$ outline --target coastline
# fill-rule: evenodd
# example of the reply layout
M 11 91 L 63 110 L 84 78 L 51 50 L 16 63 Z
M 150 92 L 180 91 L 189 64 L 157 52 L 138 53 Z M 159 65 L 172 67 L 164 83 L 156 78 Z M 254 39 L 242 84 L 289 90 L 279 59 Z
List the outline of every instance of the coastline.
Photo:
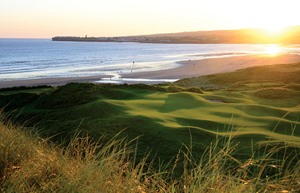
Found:
M 235 56 L 216 58 L 212 58 L 197 60 L 179 61 L 180 66 L 176 68 L 156 71 L 141 72 L 133 73 L 121 74 L 122 78 L 115 79 L 108 75 L 104 75 L 83 77 L 70 77 L 54 78 L 34 79 L 11 81 L 6 81 L 0 82 L 0 88 L 16 87 L 23 86 L 33 86 L 46 85 L 57 86 L 72 82 L 81 82 L 104 83 L 138 83 L 153 84 L 157 83 L 164 82 L 164 80 L 175 80 L 184 78 L 188 78 L 205 75 L 234 71 L 239 69 L 262 65 L 285 64 L 300 62 L 300 55 L 292 54 L 281 54 L 276 56 L 268 55 L 255 55 L 239 56 Z
M 226 72 L 230 72 L 241 69 L 256 66 L 264 65 L 285 64 L 300 62 L 300 55 L 292 54 L 281 54 L 276 56 L 268 55 L 256 55 L 238 56 L 234 56 L 217 58 L 213 58 L 197 60 L 182 61 L 178 62 L 182 66 L 172 69 L 163 70 L 157 71 L 147 72 L 133 73 L 121 75 L 125 78 L 136 78 L 159 79 L 170 79 L 175 78 L 180 79 L 213 74 Z

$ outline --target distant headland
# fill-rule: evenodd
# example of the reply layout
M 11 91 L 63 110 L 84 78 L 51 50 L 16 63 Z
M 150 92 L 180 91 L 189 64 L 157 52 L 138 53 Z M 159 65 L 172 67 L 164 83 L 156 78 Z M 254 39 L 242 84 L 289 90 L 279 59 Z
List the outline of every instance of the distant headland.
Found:
M 191 32 L 171 33 L 161 34 L 147 35 L 129 36 L 107 37 L 92 37 L 84 36 L 86 37 L 64 36 L 57 36 L 52 38 L 53 41 L 67 41 L 90 42 L 128 42 L 151 43 L 161 43 L 178 44 L 182 43 L 189 44 L 272 44 L 300 44 L 300 26 L 293 26 L 286 29 L 279 33 L 273 33 L 260 29 L 250 29 L 228 30 L 202 31 Z

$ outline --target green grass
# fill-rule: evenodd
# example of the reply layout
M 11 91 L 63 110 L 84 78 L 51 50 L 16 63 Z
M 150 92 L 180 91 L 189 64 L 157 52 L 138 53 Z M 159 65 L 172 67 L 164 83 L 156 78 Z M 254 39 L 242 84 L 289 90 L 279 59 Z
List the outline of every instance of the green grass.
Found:
M 199 153 L 195 156 L 199 157 L 210 142 L 215 140 L 216 136 L 222 136 L 235 135 L 235 141 L 240 142 L 240 147 L 245 149 L 239 154 L 246 159 L 249 152 L 249 147 L 253 141 L 257 143 L 272 140 L 285 140 L 300 143 L 300 131 L 293 128 L 299 127 L 300 110 L 299 105 L 299 91 L 292 90 L 292 95 L 280 91 L 288 84 L 254 89 L 229 91 L 223 90 L 200 92 L 196 89 L 190 90 L 171 85 L 159 86 L 133 85 L 110 85 L 76 84 L 72 83 L 46 92 L 39 91 L 35 93 L 23 91 L 19 93 L 0 95 L 0 102 L 11 119 L 27 126 L 34 126 L 43 137 L 51 136 L 53 141 L 59 143 L 70 140 L 74 134 L 79 131 L 96 139 L 103 136 L 108 140 L 120 132 L 120 136 L 130 139 L 140 138 L 138 145 L 139 149 L 137 155 L 140 159 L 147 150 L 151 150 L 151 156 L 156 156 L 157 160 L 167 161 L 173 158 L 182 145 L 190 143 L 190 133 L 193 133 L 194 150 Z
M 199 159 L 194 157 L 193 143 L 184 147 L 175 154 L 175 162 L 171 165 L 161 164 L 157 169 L 153 169 L 154 163 L 146 154 L 139 162 L 135 161 L 136 140 L 129 143 L 125 140 L 113 138 L 107 143 L 101 140 L 95 141 L 88 136 L 82 137 L 76 133 L 64 148 L 60 147 L 47 140 L 31 134 L 23 128 L 0 122 L 0 192 L 16 192 L 105 192 L 109 193 L 120 192 L 159 192 L 164 193 L 175 192 L 194 193 L 209 192 L 300 192 L 299 180 L 300 164 L 300 146 L 280 141 L 261 145 L 257 148 L 252 147 L 251 157 L 246 160 L 241 160 L 233 153 L 238 150 L 231 137 L 227 138 L 217 138 L 215 142 L 211 141 Z M 178 167 L 181 171 L 180 175 L 174 173 Z

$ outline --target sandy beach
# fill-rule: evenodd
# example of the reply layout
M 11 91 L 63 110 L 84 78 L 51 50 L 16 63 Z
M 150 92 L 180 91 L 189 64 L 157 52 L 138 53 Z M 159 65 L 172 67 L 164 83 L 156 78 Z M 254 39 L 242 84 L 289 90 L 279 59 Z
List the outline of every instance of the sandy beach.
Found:
M 229 57 L 215 58 L 199 60 L 191 60 L 178 62 L 182 65 L 180 67 L 173 69 L 149 72 L 136 73 L 126 74 L 122 76 L 125 78 L 136 78 L 159 79 L 170 79 L 174 78 L 179 79 L 199 76 L 212 74 L 225 72 L 229 72 L 244 68 L 255 66 L 265 65 L 282 64 L 287 64 L 291 63 L 300 62 L 300 56 L 293 54 L 284 54 L 275 56 L 269 55 L 255 55 L 239 56 Z
M 237 56 L 231 57 L 213 58 L 200 60 L 196 60 L 180 61 L 179 63 L 181 66 L 177 68 L 165 70 L 146 72 L 122 74 L 123 80 L 120 81 L 123 83 L 148 83 L 145 81 L 140 82 L 138 81 L 126 81 L 126 79 L 179 79 L 199 76 L 218 73 L 234 71 L 240 69 L 255 66 L 264 65 L 283 64 L 287 64 L 291 63 L 300 62 L 300 56 L 292 54 L 284 54 L 275 56 L 269 55 L 257 55 Z M 73 77 L 57 78 L 35 79 L 30 80 L 10 81 L 4 81 L 0 82 L 0 88 L 23 86 L 54 85 L 52 86 L 62 85 L 71 82 L 95 82 L 100 80 L 104 78 L 109 79 L 110 76 L 91 76 L 89 77 Z M 158 83 L 158 81 L 154 83 Z

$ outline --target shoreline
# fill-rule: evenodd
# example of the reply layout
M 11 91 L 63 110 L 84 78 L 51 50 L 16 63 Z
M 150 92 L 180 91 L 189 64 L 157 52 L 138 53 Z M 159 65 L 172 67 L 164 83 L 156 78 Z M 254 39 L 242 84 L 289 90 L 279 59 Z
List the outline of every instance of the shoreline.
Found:
M 241 69 L 256 66 L 267 65 L 282 64 L 286 64 L 300 62 L 300 55 L 294 54 L 282 54 L 274 56 L 270 55 L 260 55 L 257 54 L 253 55 L 239 56 L 235 56 L 216 58 L 212 58 L 197 60 L 179 61 L 178 63 L 182 65 L 177 68 L 157 71 L 145 72 L 140 72 L 121 75 L 125 78 L 137 78 L 160 79 L 171 79 L 175 78 L 180 79 L 213 74 L 219 73 L 230 72 Z
M 4 81 L 0 82 L 0 88 L 16 87 L 23 86 L 37 86 L 44 85 L 57 86 L 66 84 L 72 82 L 81 82 L 104 83 L 115 83 L 119 84 L 128 83 L 130 84 L 135 83 L 154 84 L 164 82 L 171 82 L 180 79 L 219 73 L 230 72 L 241 69 L 250 67 L 263 65 L 286 64 L 300 62 L 300 55 L 294 54 L 281 54 L 276 56 L 268 55 L 253 55 L 235 56 L 216 58 L 211 58 L 196 60 L 179 61 L 180 66 L 176 68 L 156 71 L 152 71 L 131 73 L 121 74 L 122 78 L 115 78 L 109 75 L 105 75 L 82 77 L 72 77 L 50 78 L 34 79 L 10 81 Z
M 111 76 L 104 75 L 100 75 L 98 76 L 78 77 L 70 77 L 50 78 L 32 79 L 22 80 L 8 81 L 4 81 L 0 82 L 0 88 L 18 87 L 23 86 L 39 86 L 43 85 L 58 86 L 73 82 L 91 82 L 104 78 L 108 78 Z

